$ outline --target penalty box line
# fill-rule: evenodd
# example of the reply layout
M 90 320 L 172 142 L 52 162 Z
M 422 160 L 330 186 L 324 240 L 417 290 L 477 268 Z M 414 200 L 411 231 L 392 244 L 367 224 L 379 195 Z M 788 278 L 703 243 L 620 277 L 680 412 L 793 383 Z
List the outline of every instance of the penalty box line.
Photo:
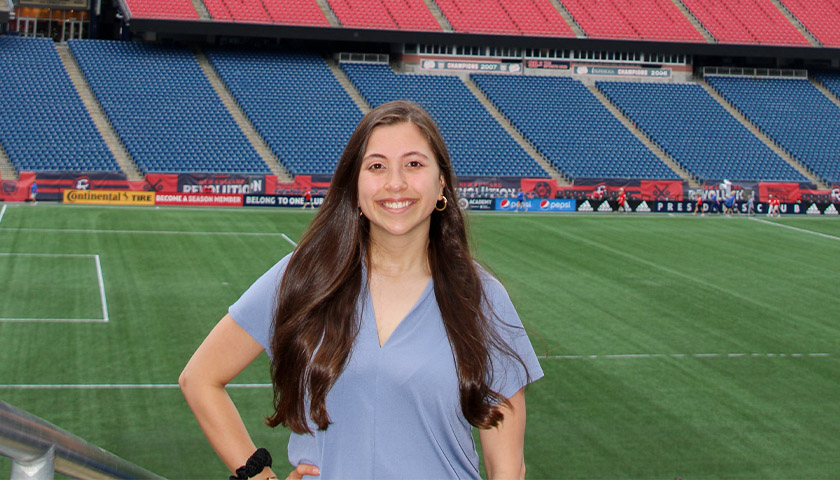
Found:
M 0 256 L 48 257 L 85 257 L 94 259 L 97 276 L 97 280 L 100 297 L 100 301 L 103 317 L 99 319 L 50 318 L 4 318 L 0 317 L 0 322 L 45 322 L 68 323 L 109 323 L 109 317 L 104 282 L 104 278 L 101 265 L 100 256 L 97 254 L 61 254 L 39 253 L 0 253 Z

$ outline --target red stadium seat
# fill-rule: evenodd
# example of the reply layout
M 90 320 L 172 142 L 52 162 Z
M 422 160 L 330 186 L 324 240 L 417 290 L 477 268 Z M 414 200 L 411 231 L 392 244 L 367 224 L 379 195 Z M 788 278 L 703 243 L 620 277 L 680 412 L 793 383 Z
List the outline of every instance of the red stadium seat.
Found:
M 717 0 L 682 0 L 689 9 L 719 42 L 728 43 L 756 44 L 791 45 L 808 46 L 809 42 L 787 19 L 771 0 L 742 0 L 738 2 L 721 2 Z
M 781 0 L 782 4 L 811 32 L 823 46 L 840 47 L 840 0 Z

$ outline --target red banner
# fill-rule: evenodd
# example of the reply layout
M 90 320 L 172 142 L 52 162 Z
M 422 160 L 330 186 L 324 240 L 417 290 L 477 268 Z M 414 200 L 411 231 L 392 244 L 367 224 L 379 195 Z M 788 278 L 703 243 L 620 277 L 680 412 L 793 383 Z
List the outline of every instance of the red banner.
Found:
M 239 194 L 225 194 L 181 193 L 156 193 L 155 205 L 178 206 L 228 206 L 241 207 L 243 204 L 243 195 Z
M 671 200 L 678 201 L 682 201 L 684 197 L 684 186 L 682 181 L 678 180 L 642 180 L 641 182 L 639 194 L 642 200 L 651 201 L 666 201 Z
M 19 176 L 21 180 L 4 180 L 0 182 L 0 201 L 25 201 L 29 199 L 31 186 L 35 181 L 35 172 L 21 172 Z
M 560 189 L 555 179 L 539 179 L 523 178 L 521 181 L 521 190 L 533 198 L 540 198 L 551 199 L 555 198 L 556 194 Z
M 771 194 L 775 197 L 780 199 L 782 203 L 795 203 L 801 200 L 800 183 L 782 183 L 760 182 L 758 186 L 759 188 L 759 201 L 763 202 L 767 202 Z

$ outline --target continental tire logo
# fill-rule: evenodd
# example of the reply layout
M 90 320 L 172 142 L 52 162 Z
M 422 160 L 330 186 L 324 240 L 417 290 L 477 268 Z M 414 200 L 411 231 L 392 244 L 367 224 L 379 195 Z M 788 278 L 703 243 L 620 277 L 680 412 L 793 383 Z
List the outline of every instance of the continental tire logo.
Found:
M 71 204 L 136 205 L 154 205 L 155 194 L 152 192 L 138 191 L 98 190 L 63 190 L 63 202 Z

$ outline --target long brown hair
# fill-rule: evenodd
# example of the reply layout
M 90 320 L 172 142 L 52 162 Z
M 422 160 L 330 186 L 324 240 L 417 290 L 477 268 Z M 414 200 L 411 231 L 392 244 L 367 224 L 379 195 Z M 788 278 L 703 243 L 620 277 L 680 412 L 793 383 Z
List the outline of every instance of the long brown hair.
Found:
M 497 333 L 486 311 L 488 305 L 477 268 L 470 252 L 465 225 L 458 203 L 455 176 L 443 138 L 431 117 L 419 105 L 398 100 L 379 106 L 365 116 L 355 130 L 341 156 L 322 206 L 292 255 L 278 291 L 271 348 L 273 355 L 271 374 L 274 387 L 274 415 L 267 418 L 268 426 L 284 425 L 297 433 L 312 433 L 306 418 L 311 418 L 320 430 L 331 424 L 326 407 L 326 396 L 342 372 L 359 330 L 357 304 L 362 288 L 362 262 L 368 260 L 369 221 L 359 214 L 357 188 L 361 162 L 370 136 L 376 127 L 411 122 L 423 132 L 437 160 L 444 183 L 444 195 L 448 200 L 448 209 L 433 212 L 430 224 L 428 258 L 436 298 L 456 363 L 461 408 L 465 417 L 472 425 L 482 428 L 496 426 L 504 417 L 497 406 L 509 402 L 489 387 L 492 377 L 492 351 L 497 350 L 522 362 Z M 309 412 L 305 411 L 308 394 Z

